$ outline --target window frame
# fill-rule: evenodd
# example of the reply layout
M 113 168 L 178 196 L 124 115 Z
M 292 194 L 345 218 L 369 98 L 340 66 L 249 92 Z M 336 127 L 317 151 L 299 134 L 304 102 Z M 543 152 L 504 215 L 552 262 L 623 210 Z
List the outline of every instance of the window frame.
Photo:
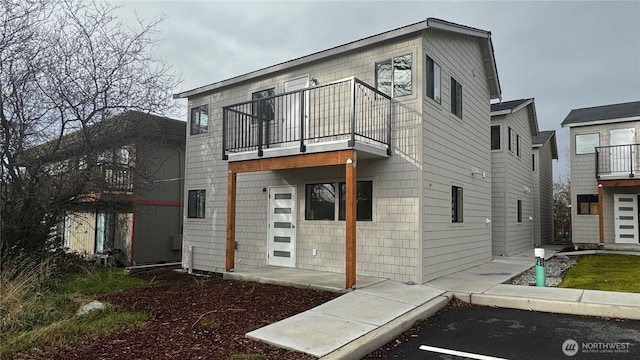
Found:
M 595 152 L 595 147 L 599 147 L 600 145 L 600 134 L 601 133 L 597 132 L 595 133 L 575 134 L 575 138 L 574 142 L 575 146 L 575 155 L 594 154 Z M 597 145 L 589 149 L 591 150 L 579 152 L 578 142 L 578 138 L 580 137 L 595 136 L 593 135 L 597 136 Z
M 536 160 L 535 153 L 532 153 L 532 171 L 535 172 L 536 172 Z
M 520 157 L 521 155 L 521 144 L 520 137 L 517 133 L 516 136 L 516 156 Z
M 491 150 L 500 150 L 501 148 L 501 125 L 492 125 L 491 128 Z M 497 132 L 495 134 L 497 134 L 497 147 L 494 147 L 495 143 L 494 132 L 494 129 L 497 129 Z
M 262 118 L 263 122 L 267 122 L 271 121 L 275 119 L 275 100 L 274 96 L 276 96 L 275 87 L 257 91 L 252 93 L 252 104 L 251 108 L 252 114 L 252 122 L 253 124 L 257 123 L 259 118 Z M 271 105 L 266 107 L 265 108 L 264 104 Z M 267 114 L 265 115 L 265 109 Z M 262 100 L 267 99 L 269 100 Z
M 455 224 L 464 222 L 464 199 L 463 188 L 459 186 L 451 185 L 451 223 Z
M 426 55 L 426 67 L 427 65 L 426 73 L 427 77 L 426 86 L 426 95 L 437 103 L 441 105 L 442 97 L 442 70 L 440 65 L 432 58 L 428 55 Z M 437 69 L 437 75 L 435 74 Z
M 413 94 L 413 53 L 408 53 L 406 54 L 392 57 L 375 63 L 374 66 L 376 89 L 393 98 L 411 95 Z M 409 79 L 408 92 L 400 94 L 397 93 L 397 83 L 396 79 L 398 78 L 396 71 L 396 60 L 405 57 L 409 57 Z M 388 92 L 381 89 L 379 84 L 380 80 L 379 72 L 381 64 L 388 66 L 390 81 Z
M 336 217 L 335 204 L 336 206 L 336 189 L 335 182 L 320 182 L 318 183 L 313 183 L 305 184 L 305 220 L 310 221 L 334 221 Z M 316 210 L 311 208 L 315 203 L 319 203 L 319 201 L 311 202 L 310 193 L 310 188 L 312 191 L 312 187 L 316 186 L 320 185 L 324 186 L 329 185 L 333 187 L 333 199 L 331 209 L 331 216 L 321 216 L 316 216 Z M 323 213 L 318 212 L 318 215 L 320 215 Z M 325 210 L 329 210 L 328 206 Z
M 599 215 L 599 199 L 598 194 L 576 194 L 576 203 L 577 207 L 576 211 L 577 215 Z M 588 211 L 586 212 L 581 211 L 583 203 L 586 203 Z
M 522 204 L 522 200 L 518 199 L 517 202 L 517 223 L 522 223 L 523 213 Z
M 356 188 L 356 221 L 373 221 L 373 181 L 369 180 L 364 180 L 362 181 L 357 181 Z M 342 221 L 346 220 L 346 182 L 342 181 L 338 183 L 338 220 Z M 369 194 L 368 201 L 364 203 L 359 200 L 363 199 L 360 195 L 363 186 L 368 185 Z M 364 212 L 360 210 L 367 206 L 368 210 Z M 343 187 L 344 186 L 345 193 L 343 196 Z M 365 217 L 367 213 L 369 216 Z
M 452 113 L 459 118 L 462 119 L 463 101 L 463 93 L 462 84 L 460 83 L 451 76 L 451 100 L 450 98 L 451 106 L 451 113 Z
M 195 106 L 190 109 L 190 118 L 189 123 L 190 131 L 190 135 L 196 135 L 208 133 L 209 118 L 208 103 L 203 105 Z M 202 114 L 206 115 L 204 127 L 202 124 L 203 120 Z M 197 124 L 195 121 L 197 116 Z
M 206 216 L 206 189 L 193 189 L 188 191 L 187 204 L 187 218 L 192 219 L 204 219 Z

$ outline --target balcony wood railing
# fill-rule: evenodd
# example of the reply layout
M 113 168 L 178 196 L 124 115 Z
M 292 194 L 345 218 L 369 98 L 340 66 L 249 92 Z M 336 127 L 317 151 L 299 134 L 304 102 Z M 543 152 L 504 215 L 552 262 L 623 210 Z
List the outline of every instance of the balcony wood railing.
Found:
M 347 147 L 353 147 L 357 141 L 384 148 L 390 155 L 391 143 L 391 98 L 354 77 L 347 79 L 232 105 L 223 107 L 223 128 L 222 143 L 223 159 L 227 160 L 230 153 L 256 152 L 258 157 L 262 157 L 266 148 L 298 147 L 302 154 L 307 151 L 307 145 L 333 141 L 347 140 Z

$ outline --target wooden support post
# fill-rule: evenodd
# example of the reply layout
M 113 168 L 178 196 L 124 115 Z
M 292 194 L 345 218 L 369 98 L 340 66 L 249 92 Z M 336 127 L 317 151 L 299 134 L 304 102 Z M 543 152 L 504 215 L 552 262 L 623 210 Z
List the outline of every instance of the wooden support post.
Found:
M 604 207 L 604 197 L 603 193 L 604 193 L 602 184 L 598 184 L 598 206 L 599 228 L 599 241 L 600 243 L 604 243 L 604 213 L 603 215 Z
M 226 235 L 226 263 L 225 267 L 226 271 L 230 271 L 234 268 L 235 258 L 235 234 L 236 212 L 236 186 L 237 174 L 233 172 L 229 171 L 228 175 L 227 208 Z
M 345 208 L 346 216 L 346 252 L 345 256 L 346 262 L 346 268 L 345 273 L 346 283 L 345 287 L 349 289 L 354 287 L 356 282 L 356 218 L 357 220 L 356 191 L 357 184 L 356 167 L 357 163 L 355 157 L 356 153 L 354 150 L 352 158 L 347 159 L 346 164 L 346 204 Z

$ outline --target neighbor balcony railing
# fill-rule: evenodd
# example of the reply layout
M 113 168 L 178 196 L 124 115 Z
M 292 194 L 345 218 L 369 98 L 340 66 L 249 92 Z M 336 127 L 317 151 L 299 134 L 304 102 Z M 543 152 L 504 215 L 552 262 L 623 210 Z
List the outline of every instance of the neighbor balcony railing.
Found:
M 301 153 L 306 152 L 309 144 L 346 140 L 348 147 L 353 147 L 357 141 L 384 148 L 390 155 L 391 137 L 391 101 L 390 97 L 354 77 L 347 79 L 232 105 L 223 107 L 223 130 L 222 141 L 223 159 L 227 160 L 230 153 L 257 152 L 257 156 L 262 157 L 265 150 L 271 148 L 298 147 Z
M 600 179 L 604 177 L 621 178 L 633 178 L 640 170 L 638 158 L 640 144 L 631 144 L 627 145 L 603 146 L 595 148 L 596 174 L 596 178 Z

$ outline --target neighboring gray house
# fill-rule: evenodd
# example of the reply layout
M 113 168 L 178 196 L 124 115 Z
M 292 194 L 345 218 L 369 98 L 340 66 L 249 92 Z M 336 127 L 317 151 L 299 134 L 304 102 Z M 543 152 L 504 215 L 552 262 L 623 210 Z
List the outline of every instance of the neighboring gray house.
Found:
M 491 104 L 491 120 L 492 190 L 491 194 L 492 210 L 492 250 L 494 255 L 510 256 L 531 249 L 534 245 L 534 203 L 532 189 L 533 182 L 532 165 L 532 138 L 538 136 L 538 127 L 535 108 L 533 99 L 516 100 Z
M 532 162 L 533 180 L 532 185 L 534 229 L 534 242 L 536 245 L 549 244 L 554 241 L 554 227 L 553 188 L 553 160 L 558 160 L 558 152 L 555 131 L 539 131 L 538 136 L 534 136 L 532 140 L 533 151 L 532 152 Z
M 30 149 L 26 166 L 32 163 L 44 164 L 52 178 L 64 184 L 69 177 L 88 179 L 55 230 L 62 246 L 70 250 L 89 257 L 104 253 L 108 250 L 118 249 L 115 260 L 127 265 L 180 261 L 183 202 L 183 183 L 186 129 L 184 121 L 133 111 L 127 111 L 88 127 L 83 133 L 79 130 L 62 138 L 60 150 L 54 151 L 56 140 Z M 85 136 L 89 137 L 92 146 L 88 148 Z
M 640 163 L 638 133 L 640 129 L 640 102 L 625 103 L 577 109 L 573 109 L 563 121 L 561 126 L 570 128 L 570 141 L 572 234 L 574 243 L 598 245 L 616 244 L 639 245 L 638 198 L 640 191 Z
M 491 260 L 491 203 L 490 100 L 501 97 L 490 32 L 431 18 L 430 19 L 175 95 L 189 100 L 190 130 L 187 140 L 183 265 L 195 271 L 217 272 L 271 265 L 345 273 L 345 287 L 353 287 L 356 274 L 423 283 Z

